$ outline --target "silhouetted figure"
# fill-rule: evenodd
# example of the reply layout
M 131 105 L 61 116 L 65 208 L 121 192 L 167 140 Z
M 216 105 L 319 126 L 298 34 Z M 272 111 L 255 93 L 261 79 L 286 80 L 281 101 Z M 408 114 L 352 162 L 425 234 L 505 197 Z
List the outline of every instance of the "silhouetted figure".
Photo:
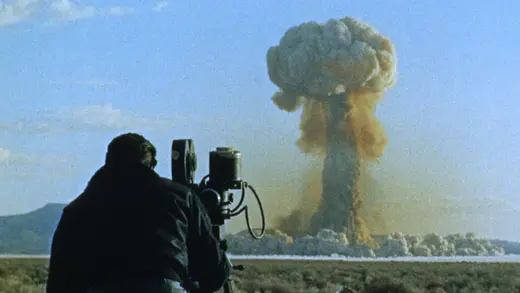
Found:
M 47 287 L 47 293 L 110 293 L 114 292 L 129 293 L 169 293 L 190 291 L 197 282 L 201 292 L 212 292 L 222 287 L 230 273 L 229 262 L 224 252 L 219 246 L 219 237 L 211 233 L 211 222 L 205 209 L 198 197 L 188 188 L 158 175 L 154 170 L 157 163 L 155 147 L 140 134 L 128 133 L 117 137 L 109 144 L 105 163 L 92 177 L 83 193 L 65 207 L 53 238 Z

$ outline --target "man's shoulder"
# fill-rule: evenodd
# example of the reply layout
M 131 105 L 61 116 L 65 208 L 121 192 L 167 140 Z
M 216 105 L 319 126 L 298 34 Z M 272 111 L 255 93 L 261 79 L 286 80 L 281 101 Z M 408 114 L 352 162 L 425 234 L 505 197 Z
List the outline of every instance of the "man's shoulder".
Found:
M 193 196 L 193 189 L 188 186 L 179 183 L 167 178 L 163 177 L 158 177 L 158 180 L 161 190 L 171 195 L 174 195 L 181 198 L 186 200 L 190 200 L 190 197 Z

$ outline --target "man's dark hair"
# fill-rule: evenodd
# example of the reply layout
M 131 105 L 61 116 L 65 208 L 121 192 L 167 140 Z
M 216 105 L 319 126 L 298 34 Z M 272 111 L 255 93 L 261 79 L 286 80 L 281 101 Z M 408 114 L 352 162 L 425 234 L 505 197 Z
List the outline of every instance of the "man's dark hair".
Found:
M 105 162 L 106 166 L 115 166 L 119 167 L 140 164 L 153 169 L 157 165 L 156 154 L 156 149 L 153 144 L 140 134 L 134 133 L 125 133 L 114 138 L 108 146 Z

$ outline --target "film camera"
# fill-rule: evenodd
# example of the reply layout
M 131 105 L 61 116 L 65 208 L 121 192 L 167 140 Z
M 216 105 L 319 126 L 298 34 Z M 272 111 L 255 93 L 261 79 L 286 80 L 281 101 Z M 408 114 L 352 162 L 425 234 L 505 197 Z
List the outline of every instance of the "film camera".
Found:
M 197 167 L 197 157 L 193 140 L 189 139 L 181 139 L 172 141 L 172 151 L 171 164 L 172 180 L 188 186 L 196 192 L 208 212 L 213 225 L 217 227 L 224 225 L 226 221 L 245 212 L 246 221 L 248 229 L 252 237 L 258 239 L 262 237 L 265 230 L 265 220 L 263 208 L 259 197 L 255 189 L 248 183 L 241 178 L 242 162 L 242 155 L 240 151 L 230 147 L 218 147 L 209 153 L 209 174 L 203 177 L 199 184 L 194 184 L 194 178 Z M 261 231 L 259 235 L 255 234 L 252 228 L 251 228 L 247 206 L 243 206 L 246 194 L 246 189 L 250 189 L 254 195 L 258 203 L 261 212 L 262 226 Z M 233 208 L 234 198 L 233 190 L 241 192 L 240 200 L 237 205 Z
M 265 231 L 265 217 L 261 201 L 255 189 L 249 184 L 241 178 L 242 164 L 242 155 L 240 151 L 230 147 L 218 147 L 209 153 L 209 174 L 203 177 L 200 183 L 196 184 L 194 178 L 197 167 L 197 157 L 193 140 L 189 139 L 179 139 L 172 142 L 171 164 L 172 180 L 178 182 L 191 188 L 196 192 L 207 211 L 213 225 L 213 231 L 214 235 L 219 237 L 222 244 L 226 243 L 219 231 L 226 221 L 245 212 L 245 217 L 248 230 L 252 237 L 259 240 L 263 235 Z M 257 201 L 261 215 L 262 227 L 259 235 L 255 234 L 251 227 L 247 205 L 243 206 L 247 189 L 251 190 Z M 233 208 L 234 198 L 232 191 L 240 191 L 241 195 L 237 205 Z M 224 292 L 232 292 L 230 280 L 223 289 Z M 232 266 L 233 269 L 244 270 L 243 266 Z M 228 245 L 223 245 L 224 249 Z

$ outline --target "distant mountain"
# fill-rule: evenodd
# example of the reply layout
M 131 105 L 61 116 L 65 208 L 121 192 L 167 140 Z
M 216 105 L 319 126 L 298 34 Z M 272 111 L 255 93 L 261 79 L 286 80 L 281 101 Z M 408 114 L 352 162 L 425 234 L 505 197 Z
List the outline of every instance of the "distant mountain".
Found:
M 34 211 L 28 213 L 15 215 L 4 216 L 0 216 L 0 254 L 48 254 L 50 250 L 50 245 L 53 234 L 59 220 L 65 204 L 48 204 L 43 207 Z
M 494 239 L 490 240 L 490 242 L 491 244 L 499 246 L 504 248 L 506 254 L 520 255 L 520 243 L 518 242 L 507 241 L 503 240 Z
M 0 216 L 0 254 L 49 254 L 51 241 L 65 204 L 48 204 L 43 207 L 34 211 L 23 214 L 4 216 Z M 506 254 L 515 254 L 520 255 L 520 243 L 495 239 L 490 241 L 492 244 L 504 247 Z

